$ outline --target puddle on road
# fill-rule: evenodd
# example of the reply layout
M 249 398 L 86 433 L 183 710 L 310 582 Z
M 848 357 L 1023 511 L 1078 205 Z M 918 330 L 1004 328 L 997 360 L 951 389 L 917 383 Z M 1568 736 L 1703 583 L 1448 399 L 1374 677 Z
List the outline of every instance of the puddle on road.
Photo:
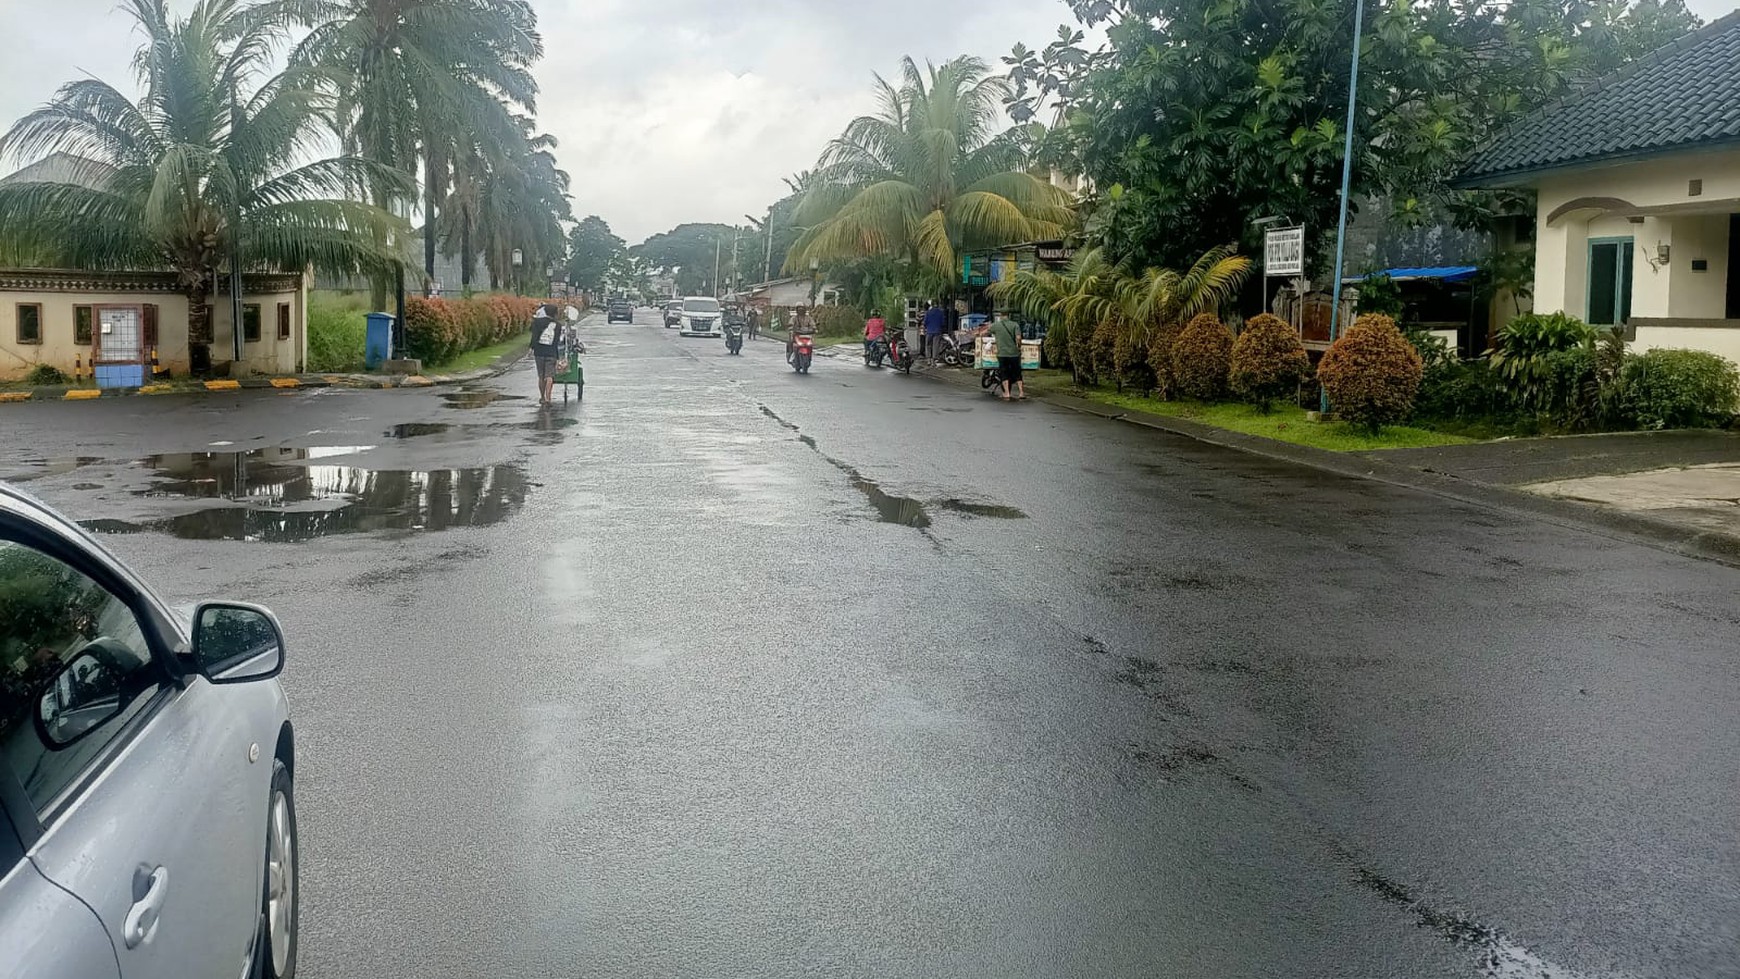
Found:
M 526 400 L 526 396 L 506 394 L 492 389 L 462 389 L 457 391 L 444 393 L 442 397 L 450 408 L 469 409 L 481 408 L 503 401 L 519 401 Z
M 940 506 L 946 510 L 970 516 L 1000 519 L 1027 519 L 1027 514 L 1017 508 L 995 504 L 976 503 L 953 498 L 940 501 Z
M 395 439 L 406 439 L 443 434 L 454 426 L 443 423 L 405 423 L 392 426 L 383 433 L 383 437 Z
M 52 476 L 67 474 L 102 461 L 101 457 L 83 456 L 70 457 L 42 458 L 24 460 L 23 465 L 28 468 L 18 472 L 10 473 L 0 470 L 0 477 L 12 482 L 21 483 Z
M 931 525 L 931 520 L 922 502 L 913 498 L 890 494 L 882 490 L 878 484 L 861 475 L 851 467 L 829 458 L 830 462 L 849 474 L 852 485 L 865 495 L 878 514 L 878 519 L 882 522 L 925 529 Z
M 139 521 L 85 520 L 82 525 L 96 533 L 163 532 L 183 539 L 257 541 L 294 543 L 332 535 L 377 531 L 438 531 L 456 527 L 492 525 L 506 519 L 522 508 L 531 485 L 519 466 L 507 465 L 461 469 L 383 470 L 308 462 L 356 453 L 359 446 L 160 455 L 141 460 L 156 479 L 148 487 L 135 491 L 135 496 L 211 501 L 211 506 L 176 515 Z

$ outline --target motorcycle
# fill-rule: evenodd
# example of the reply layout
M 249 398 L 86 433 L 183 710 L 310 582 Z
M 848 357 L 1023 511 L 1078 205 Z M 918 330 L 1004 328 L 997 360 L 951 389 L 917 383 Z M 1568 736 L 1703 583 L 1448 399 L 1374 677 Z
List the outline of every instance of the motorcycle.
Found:
M 792 353 L 789 358 L 789 362 L 796 372 L 807 375 L 813 360 L 814 346 L 814 337 L 807 334 L 799 334 L 794 337 Z
M 742 323 L 728 321 L 724 327 L 724 339 L 729 354 L 734 355 L 740 354 L 743 344 L 745 328 Z
M 887 355 L 891 365 L 894 369 L 910 374 L 915 360 L 915 357 L 902 332 L 891 331 L 884 336 L 887 347 Z
M 889 342 L 885 333 L 883 337 L 867 341 L 865 347 L 864 360 L 866 367 L 880 368 L 884 360 L 888 358 L 890 351 Z
M 965 340 L 959 340 L 954 335 L 944 334 L 941 338 L 939 359 L 946 367 L 971 367 L 976 359 L 970 336 Z

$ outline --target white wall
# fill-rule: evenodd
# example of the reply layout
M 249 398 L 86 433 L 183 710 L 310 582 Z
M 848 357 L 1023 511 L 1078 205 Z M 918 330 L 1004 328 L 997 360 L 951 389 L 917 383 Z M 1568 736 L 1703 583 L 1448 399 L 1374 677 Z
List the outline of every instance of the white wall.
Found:
M 1629 346 L 1635 353 L 1657 348 L 1674 348 L 1702 350 L 1720 354 L 1740 364 L 1740 329 L 1669 327 L 1639 327 L 1637 329 L 1636 341 Z
M 1725 306 L 1727 213 L 1740 210 L 1740 206 L 1720 203 L 1740 196 L 1740 150 L 1719 152 L 1682 153 L 1647 161 L 1580 170 L 1543 179 L 1539 185 L 1536 238 L 1537 251 L 1534 306 L 1541 312 L 1564 311 L 1580 317 L 1587 317 L 1587 245 L 1589 237 L 1632 236 L 1636 246 L 1632 299 L 1632 317 L 1722 317 Z M 1582 197 L 1614 197 L 1638 207 L 1710 203 L 1711 214 L 1676 214 L 1645 218 L 1641 223 L 1595 211 L 1573 212 L 1549 226 L 1546 218 L 1561 205 Z M 1649 261 L 1659 243 L 1669 245 L 1670 262 L 1658 270 Z M 1693 257 L 1709 261 L 1708 272 L 1690 272 Z M 1689 181 L 1702 180 L 1701 195 L 1689 194 Z

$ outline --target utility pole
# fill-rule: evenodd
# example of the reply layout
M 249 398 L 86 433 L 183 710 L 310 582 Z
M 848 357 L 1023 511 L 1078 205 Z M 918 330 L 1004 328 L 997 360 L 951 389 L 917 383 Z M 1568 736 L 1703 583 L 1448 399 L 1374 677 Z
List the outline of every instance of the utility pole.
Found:
M 733 253 L 733 263 L 731 267 L 733 278 L 733 292 L 737 289 L 739 276 L 738 253 L 738 247 L 740 236 L 740 229 L 734 226 Z
M 716 236 L 716 252 L 713 285 L 714 298 L 718 298 L 720 293 L 719 282 L 720 263 L 722 248 L 722 239 Z

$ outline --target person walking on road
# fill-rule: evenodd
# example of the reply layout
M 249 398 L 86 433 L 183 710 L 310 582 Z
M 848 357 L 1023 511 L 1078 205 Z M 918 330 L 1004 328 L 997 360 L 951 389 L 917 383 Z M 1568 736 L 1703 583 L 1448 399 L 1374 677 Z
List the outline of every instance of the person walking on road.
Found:
M 1001 398 L 1006 401 L 1011 400 L 1012 388 L 1017 400 L 1026 400 L 1021 362 L 1021 335 L 1019 326 L 1004 313 L 998 313 L 990 331 L 995 343 L 1001 382 Z
M 553 404 L 552 395 L 557 362 L 561 352 L 562 324 L 554 308 L 547 304 L 539 307 L 532 321 L 531 350 L 537 368 L 541 404 Z
M 933 303 L 928 305 L 923 318 L 923 326 L 925 337 L 925 356 L 933 366 L 937 362 L 940 354 L 941 338 L 947 326 L 947 312 L 940 306 Z

